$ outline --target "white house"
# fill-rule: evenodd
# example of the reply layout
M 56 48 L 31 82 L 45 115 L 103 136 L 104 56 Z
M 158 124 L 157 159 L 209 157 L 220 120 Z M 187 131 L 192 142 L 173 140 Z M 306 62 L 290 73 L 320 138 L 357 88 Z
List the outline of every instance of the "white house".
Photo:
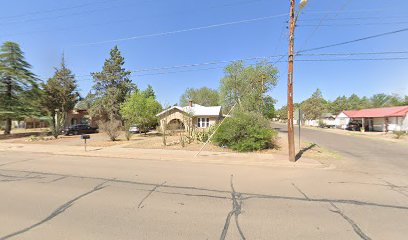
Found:
M 377 131 L 381 132 L 396 131 L 408 131 L 408 106 L 400 106 L 398 107 L 393 107 L 377 108 L 356 110 L 346 111 L 341 112 L 335 119 L 336 125 L 337 127 L 345 129 L 350 121 L 357 121 L 363 126 L 366 131 Z
M 190 101 L 188 106 L 182 107 L 178 106 L 174 106 L 170 108 L 163 111 L 156 115 L 160 119 L 160 123 L 161 129 L 165 123 L 167 128 L 178 129 L 187 129 L 189 125 L 196 129 L 205 129 L 217 123 L 224 118 L 221 111 L 221 106 L 209 106 L 209 107 L 198 105 L 200 104 L 194 104 Z

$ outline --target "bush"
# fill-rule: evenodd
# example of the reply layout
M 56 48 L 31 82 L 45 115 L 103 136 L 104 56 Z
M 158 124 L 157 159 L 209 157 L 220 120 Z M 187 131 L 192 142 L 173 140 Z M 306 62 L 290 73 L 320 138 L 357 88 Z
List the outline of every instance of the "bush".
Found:
M 393 132 L 395 139 L 401 139 L 402 137 L 406 135 L 406 132 L 402 131 L 393 131 Z
M 99 125 L 100 129 L 108 135 L 111 141 L 116 141 L 120 134 L 121 128 L 122 130 L 122 125 L 120 121 L 116 120 L 109 120 L 107 121 L 99 121 Z
M 271 129 L 269 121 L 259 114 L 253 113 L 236 113 L 233 117 L 225 119 L 224 123 L 219 127 L 217 132 L 214 134 L 213 141 L 220 146 L 225 146 L 234 150 L 242 152 L 249 151 L 255 151 L 275 147 L 275 141 L 277 136 L 277 132 Z
M 130 141 L 131 137 L 132 139 L 133 133 L 129 131 L 129 130 L 131 126 L 131 124 L 126 123 L 125 126 L 125 130 L 124 128 L 125 133 L 125 137 L 127 141 Z
M 213 125 L 208 128 L 209 129 L 205 129 L 202 131 L 195 131 L 193 136 L 194 140 L 198 141 L 199 142 L 207 142 L 207 141 L 209 138 L 214 132 L 218 125 Z
M 320 119 L 318 123 L 318 125 L 320 128 L 324 128 L 327 127 L 323 120 Z

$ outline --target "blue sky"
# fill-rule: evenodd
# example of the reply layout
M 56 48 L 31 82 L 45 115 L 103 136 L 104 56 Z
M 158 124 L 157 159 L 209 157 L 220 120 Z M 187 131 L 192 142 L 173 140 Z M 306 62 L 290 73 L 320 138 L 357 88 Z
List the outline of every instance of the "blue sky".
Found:
M 45 0 L 9 0 L 2 3 L 2 15 L 0 19 L 0 43 L 8 40 L 18 42 L 26 54 L 26 58 L 33 66 L 34 73 L 44 79 L 51 77 L 64 51 L 68 65 L 77 76 L 82 95 L 86 95 L 92 85 L 92 79 L 88 76 L 90 72 L 100 71 L 110 49 L 117 43 L 126 61 L 125 67 L 130 70 L 170 66 L 276 55 L 287 53 L 287 25 L 289 1 L 255 0 L 214 0 L 198 1 L 176 0 L 76 0 L 65 1 Z M 309 5 L 302 11 L 296 32 L 295 51 L 341 42 L 408 27 L 408 2 L 401 0 L 382 1 L 378 0 L 309 0 Z M 353 56 L 305 56 L 297 59 L 343 59 L 344 61 L 295 62 L 295 102 L 308 98 L 316 88 L 320 88 L 326 98 L 332 100 L 337 96 L 355 93 L 368 96 L 378 92 L 408 94 L 408 60 L 388 61 L 350 61 L 349 58 L 381 58 L 408 57 L 408 54 Z M 187 87 L 207 87 L 218 88 L 219 80 L 223 75 L 223 64 L 205 66 L 134 73 L 132 79 L 142 90 L 149 84 L 153 86 L 160 102 L 174 105 Z M 308 52 L 313 54 L 326 53 L 407 51 L 408 31 L 400 33 L 341 46 Z M 109 40 L 174 31 L 237 21 L 281 15 L 285 16 L 179 33 L 114 42 Z M 286 100 L 287 63 L 281 62 L 275 65 L 280 71 L 278 85 L 270 94 L 278 100 L 278 106 L 284 105 Z M 106 41 L 99 44 L 87 44 Z

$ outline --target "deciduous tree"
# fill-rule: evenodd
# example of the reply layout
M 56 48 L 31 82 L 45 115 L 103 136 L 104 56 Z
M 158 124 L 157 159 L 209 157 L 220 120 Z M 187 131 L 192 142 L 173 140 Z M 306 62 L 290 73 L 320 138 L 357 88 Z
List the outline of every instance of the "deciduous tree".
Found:
M 258 62 L 256 65 L 245 66 L 243 61 L 236 61 L 227 66 L 224 71 L 225 75 L 220 81 L 220 91 L 221 101 L 224 108 L 227 111 L 237 104 L 240 109 L 244 111 L 254 111 L 262 114 L 263 101 L 265 96 L 264 95 L 276 85 L 278 80 L 277 78 L 278 70 L 271 64 L 265 61 Z
M 215 106 L 219 105 L 219 94 L 217 90 L 212 89 L 205 87 L 204 87 L 196 89 L 192 88 L 187 88 L 185 92 L 180 98 L 180 105 L 183 106 L 187 106 L 190 100 L 197 104 L 204 106 Z
M 135 124 L 143 132 L 147 132 L 149 128 L 157 125 L 158 121 L 156 115 L 162 110 L 162 106 L 152 97 L 146 97 L 144 93 L 139 92 L 135 92 L 129 97 L 126 100 L 121 106 L 120 112 L 124 120 L 130 124 Z

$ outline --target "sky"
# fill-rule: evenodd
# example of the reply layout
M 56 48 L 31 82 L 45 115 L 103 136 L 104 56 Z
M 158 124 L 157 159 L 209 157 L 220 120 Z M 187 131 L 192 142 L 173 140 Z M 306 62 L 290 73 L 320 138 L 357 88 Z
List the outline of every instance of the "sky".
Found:
M 279 80 L 277 85 L 269 94 L 277 100 L 277 108 L 286 104 L 287 78 L 287 66 L 286 57 L 270 57 L 287 54 L 288 44 L 287 22 L 289 14 L 289 0 L 208 0 L 204 1 L 172 0 L 36 0 L 8 0 L 2 2 L 2 14 L 0 18 L 0 42 L 11 41 L 19 43 L 34 73 L 45 81 L 53 75 L 54 68 L 58 66 L 63 52 L 67 64 L 77 77 L 81 95 L 86 96 L 93 84 L 90 73 L 100 71 L 111 48 L 117 44 L 125 59 L 125 68 L 133 71 L 131 79 L 143 90 L 148 84 L 152 85 L 160 102 L 166 105 L 176 104 L 186 88 L 208 87 L 217 89 L 224 74 L 223 69 L 230 60 L 247 59 L 246 64 L 255 64 L 254 57 L 267 57 L 279 69 Z M 387 32 L 408 28 L 408 2 L 403 0 L 309 0 L 308 5 L 300 12 L 295 33 L 295 51 L 309 56 L 297 56 L 294 68 L 294 101 L 299 102 L 306 99 L 319 87 L 326 99 L 333 100 L 338 96 L 355 93 L 361 96 L 370 96 L 376 93 L 408 94 L 408 31 L 396 33 L 343 45 L 314 50 L 315 48 L 362 38 Z M 173 67 L 183 65 L 217 62 L 217 64 L 206 64 L 193 67 Z M 332 53 L 343 53 L 355 55 L 327 55 Z M 366 55 L 355 53 L 377 53 Z

